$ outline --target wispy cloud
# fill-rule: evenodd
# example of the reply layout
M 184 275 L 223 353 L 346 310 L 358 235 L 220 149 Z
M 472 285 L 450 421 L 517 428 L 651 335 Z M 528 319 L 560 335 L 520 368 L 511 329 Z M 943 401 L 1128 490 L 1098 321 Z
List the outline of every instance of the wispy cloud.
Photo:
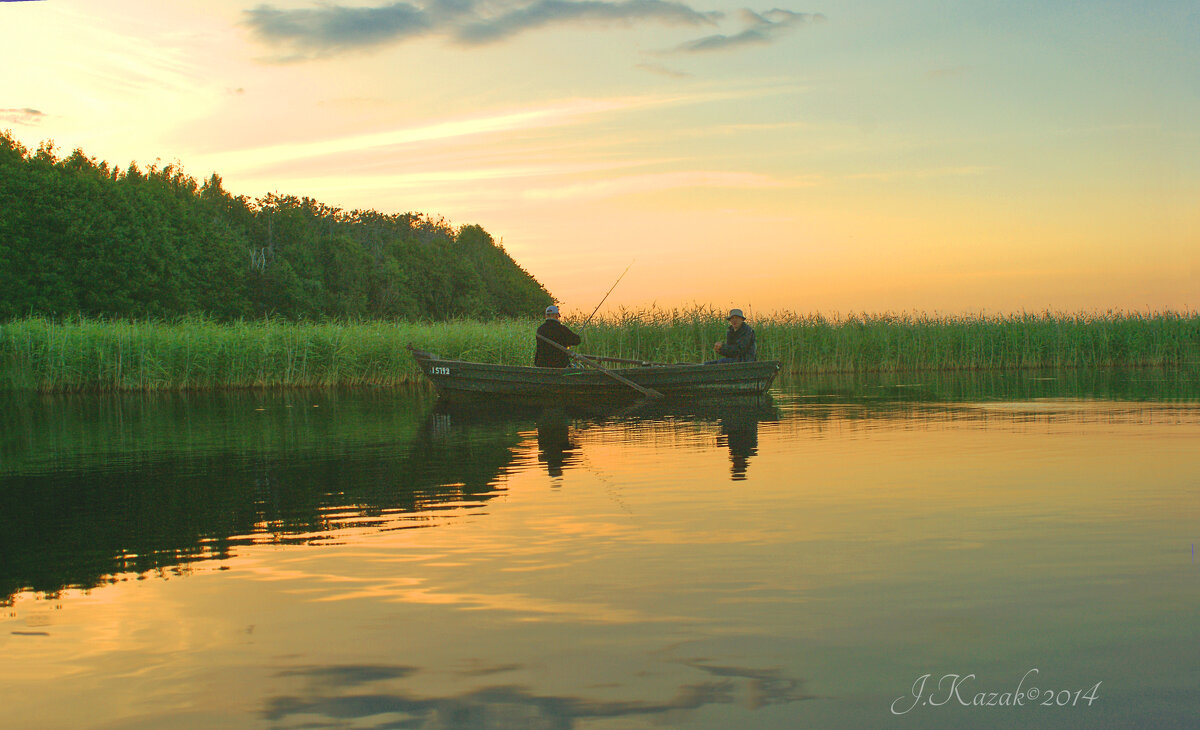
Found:
M 17 124 L 30 125 L 39 123 L 47 116 L 39 110 L 30 108 L 8 108 L 6 109 L 0 109 L 0 121 L 9 122 Z
M 639 63 L 634 67 L 655 74 L 675 78 L 685 78 L 692 77 L 693 74 L 669 68 L 660 64 L 648 63 Z
M 750 45 L 760 45 L 773 42 L 782 34 L 795 27 L 810 22 L 819 22 L 825 19 L 822 14 L 799 13 L 777 8 L 760 14 L 747 9 L 742 9 L 741 16 L 748 26 L 744 30 L 733 35 L 715 34 L 696 39 L 677 46 L 673 51 L 685 53 L 696 53 L 734 49 Z
M 221 170 L 251 170 L 298 160 L 406 145 L 420 144 L 492 134 L 499 134 L 580 123 L 598 114 L 678 105 L 699 104 L 784 92 L 786 87 L 709 92 L 696 94 L 667 94 L 566 100 L 539 107 L 445 120 L 391 130 L 306 142 L 287 143 L 212 154 L 197 159 L 200 165 Z
M 899 179 L 916 179 L 920 180 L 947 177 L 967 177 L 982 176 L 995 172 L 996 167 L 975 165 L 975 166 L 946 167 L 888 171 L 865 172 L 848 174 L 844 177 L 849 180 L 861 180 L 887 182 Z
M 928 78 L 933 79 L 947 78 L 961 76 L 968 72 L 969 66 L 957 66 L 955 67 L 950 67 L 934 69 L 927 72 Z
M 221 168 L 250 169 L 292 160 L 455 138 L 557 125 L 570 118 L 608 108 L 603 101 L 581 101 L 573 103 L 542 108 L 436 122 L 425 125 L 317 141 L 274 145 L 207 156 L 203 163 Z
M 278 60 L 294 60 L 326 56 L 401 42 L 421 36 L 438 35 L 463 45 L 479 45 L 502 41 L 528 31 L 559 25 L 630 25 L 641 22 L 691 26 L 714 25 L 723 17 L 723 13 L 698 11 L 683 3 L 670 0 L 549 0 L 481 2 L 477 0 L 427 0 L 421 5 L 399 2 L 373 7 L 353 7 L 326 3 L 313 8 L 281 9 L 264 4 L 244 12 L 244 23 L 262 41 L 292 52 Z
M 525 198 L 543 200 L 558 200 L 588 198 L 605 198 L 635 194 L 642 194 L 682 188 L 757 189 L 809 187 L 818 184 L 814 179 L 784 179 L 756 173 L 742 172 L 693 170 L 629 175 L 554 187 L 528 190 L 524 193 Z

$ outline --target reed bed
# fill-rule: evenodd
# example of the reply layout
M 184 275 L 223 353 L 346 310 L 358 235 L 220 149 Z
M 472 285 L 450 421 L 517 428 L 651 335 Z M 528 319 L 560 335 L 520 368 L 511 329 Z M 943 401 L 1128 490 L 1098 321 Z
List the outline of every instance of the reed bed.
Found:
M 0 389 L 44 391 L 164 391 L 227 388 L 389 386 L 417 381 L 419 373 L 404 345 L 411 343 L 449 358 L 508 364 L 531 364 L 536 319 L 505 319 L 488 321 L 299 323 L 273 319 L 224 323 L 198 316 L 171 322 L 70 319 L 62 322 L 33 316 L 0 325 Z M 838 316 L 784 312 L 754 318 L 761 359 L 779 359 L 786 371 L 797 373 L 836 373 L 1028 368 L 1170 367 L 1200 363 L 1200 313 L 1169 312 L 1084 314 L 1054 313 L 948 317 L 919 314 L 869 314 Z M 726 325 L 720 313 L 709 307 L 683 310 L 622 310 L 594 319 L 584 331 L 583 352 L 667 362 L 696 362 L 712 358 L 712 343 L 723 338 Z M 578 329 L 579 321 L 564 320 Z
M 785 371 L 796 373 L 833 373 L 1042 368 L 1174 366 L 1200 363 L 1200 312 L 1109 312 L 1101 314 L 1043 312 L 1000 315 L 943 316 L 924 314 L 858 314 L 826 316 L 785 311 L 762 316 L 750 322 L 756 331 L 759 359 L 780 359 Z M 723 339 L 726 326 L 722 314 L 706 307 L 687 310 L 618 311 L 590 327 L 585 344 L 598 353 L 674 362 L 713 358 L 712 343 Z

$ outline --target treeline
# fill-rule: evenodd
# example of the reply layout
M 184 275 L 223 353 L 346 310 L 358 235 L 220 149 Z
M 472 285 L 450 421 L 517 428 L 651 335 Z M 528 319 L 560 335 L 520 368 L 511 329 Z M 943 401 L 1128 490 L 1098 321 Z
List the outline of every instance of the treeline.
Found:
M 50 142 L 29 151 L 5 131 L 0 134 L 0 321 L 27 315 L 154 318 L 202 313 L 224 320 L 268 315 L 294 319 L 446 319 L 462 317 L 529 316 L 552 302 L 551 295 L 478 225 L 456 228 L 418 213 L 386 214 L 371 210 L 344 211 L 307 198 L 270 194 L 254 200 L 226 192 L 216 173 L 201 184 L 174 165 L 119 169 L 77 151 L 60 160 Z

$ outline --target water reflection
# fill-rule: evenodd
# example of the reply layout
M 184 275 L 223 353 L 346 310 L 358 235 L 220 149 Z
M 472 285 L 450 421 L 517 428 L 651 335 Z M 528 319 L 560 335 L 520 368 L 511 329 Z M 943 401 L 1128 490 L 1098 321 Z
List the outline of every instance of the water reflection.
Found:
M 981 378 L 822 378 L 786 383 L 770 401 L 745 407 L 644 405 L 620 411 L 450 409 L 417 392 L 45 399 L 6 403 L 0 452 L 0 590 L 55 592 L 158 571 L 192 573 L 187 580 L 132 580 L 44 600 L 24 592 L 0 616 L 0 701 L 12 726 L 84 726 L 98 718 L 113 726 L 628 727 L 872 727 L 888 724 L 888 707 L 924 673 L 973 672 L 977 689 L 998 690 L 1036 665 L 1049 686 L 1077 689 L 1104 682 L 1095 708 L 1028 709 L 1019 722 L 1045 726 L 1187 726 L 1193 719 L 1196 581 L 1194 500 L 1200 409 L 1139 375 L 1048 380 L 1022 375 Z M 942 728 L 1013 722 L 1014 714 L 922 705 L 908 724 Z M 1097 382 L 1116 382 L 1127 400 L 1078 399 Z
M 564 468 L 575 465 L 578 460 L 578 445 L 572 442 L 571 435 L 570 416 L 563 408 L 547 408 L 538 416 L 537 427 L 538 461 L 544 464 L 550 477 L 562 477 Z
M 501 477 L 511 468 L 520 437 L 516 424 L 490 424 L 484 428 L 447 420 L 431 410 L 432 402 L 417 396 L 399 402 L 406 417 L 374 409 L 369 398 L 325 402 L 326 423 L 313 429 L 313 417 L 305 412 L 302 423 L 284 422 L 270 443 L 222 443 L 217 433 L 227 421 L 218 409 L 230 401 L 219 397 L 215 405 L 193 401 L 169 432 L 189 425 L 198 449 L 168 448 L 169 442 L 154 443 L 162 415 L 130 419 L 130 401 L 117 401 L 126 433 L 110 434 L 102 449 L 78 448 L 94 436 L 73 410 L 43 403 L 23 409 L 24 418 L 4 434 L 11 455 L 13 442 L 53 440 L 63 451 L 11 456 L 0 473 L 0 602 L 25 589 L 52 595 L 66 587 L 93 588 L 117 574 L 175 571 L 193 561 L 228 558 L 236 545 L 263 542 L 280 544 L 330 541 L 350 531 L 385 531 L 438 524 L 447 506 L 455 510 L 478 508 L 502 491 Z M 252 413 L 256 401 L 242 401 L 233 412 L 240 418 Z M 284 413 L 289 395 L 268 405 Z
M 536 429 L 537 459 L 551 478 L 563 477 L 565 471 L 584 466 L 582 438 L 593 436 L 635 443 L 651 432 L 703 428 L 716 425 L 715 446 L 729 451 L 731 479 L 745 480 L 750 458 L 757 454 L 759 423 L 778 420 L 780 411 L 771 397 L 755 397 L 744 399 L 726 399 L 679 404 L 647 402 L 616 408 L 541 407 L 515 408 L 509 405 L 488 407 L 477 404 L 467 406 L 439 402 L 434 412 L 449 422 L 474 424 L 510 422 L 517 428 L 533 423 Z
M 745 480 L 750 458 L 757 454 L 759 419 L 752 414 L 743 415 L 735 414 L 721 419 L 719 444 L 728 448 L 731 462 L 731 479 L 736 480 Z
M 828 429 L 870 429 L 899 418 L 910 424 L 1004 418 L 1019 422 L 1071 418 L 1070 399 L 1083 395 L 1125 401 L 1109 417 L 1121 419 L 1133 400 L 1173 402 L 1200 399 L 1200 380 L 1190 371 L 1141 370 L 830 376 L 783 379 L 777 399 L 674 405 L 644 403 L 620 410 L 532 409 L 452 406 L 438 402 L 423 391 L 240 393 L 152 396 L 0 396 L 6 426 L 0 434 L 0 602 L 25 589 L 51 595 L 68 587 L 93 588 L 122 573 L 178 572 L 194 561 L 228 558 L 237 545 L 261 542 L 282 544 L 337 541 L 356 531 L 374 532 L 434 525 L 464 511 L 477 510 L 503 491 L 506 475 L 534 466 L 561 486 L 574 470 L 595 468 L 588 451 L 609 443 L 644 444 L 658 450 L 717 449 L 728 454 L 728 479 L 747 481 L 760 450 L 760 427 L 785 422 L 787 432 L 822 437 Z M 1090 405 L 1086 419 L 1104 418 L 1104 412 Z
M 740 705 L 749 709 L 813 699 L 801 679 L 791 677 L 778 668 L 764 669 L 717 665 L 697 659 L 680 662 L 700 675 L 697 681 L 678 686 L 672 696 L 658 700 L 608 700 L 577 696 L 543 694 L 523 685 L 509 684 L 480 687 L 449 696 L 423 696 L 403 685 L 421 670 L 410 666 L 353 665 L 291 668 L 280 672 L 278 676 L 303 680 L 302 692 L 269 698 L 262 716 L 274 723 L 321 718 L 339 725 L 369 718 L 392 719 L 391 727 L 571 729 L 586 721 L 642 717 L 665 719 L 710 705 Z M 500 671 L 512 671 L 521 667 L 507 667 Z
M 1142 402 L 1192 402 L 1200 400 L 1200 366 L 1192 366 L 1164 369 L 1127 369 L 1111 368 L 1051 370 L 1041 369 L 994 371 L 927 371 L 912 373 L 872 373 L 813 375 L 780 375 L 777 390 L 817 402 L 937 402 L 1024 401 L 1039 399 L 1079 399 Z

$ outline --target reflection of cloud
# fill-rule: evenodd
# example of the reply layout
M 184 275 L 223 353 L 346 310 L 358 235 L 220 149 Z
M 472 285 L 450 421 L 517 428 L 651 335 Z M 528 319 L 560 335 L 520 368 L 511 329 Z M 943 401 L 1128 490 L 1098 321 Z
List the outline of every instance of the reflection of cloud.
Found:
M 748 679 L 748 689 L 747 705 L 753 709 L 768 705 L 780 704 L 810 699 L 815 697 L 804 690 L 804 680 L 786 676 L 779 668 L 761 669 L 706 664 L 701 660 L 685 660 L 681 663 L 719 677 Z
M 0 109 L 0 121 L 29 125 L 41 122 L 47 116 L 39 110 L 30 108 L 9 108 L 7 109 Z
M 528 622 L 567 622 L 597 624 L 626 624 L 679 621 L 687 617 L 646 613 L 601 602 L 551 600 L 523 593 L 458 592 L 444 587 L 428 584 L 423 579 L 395 576 L 382 579 L 373 579 L 253 564 L 243 567 L 243 573 L 257 581 L 288 581 L 300 587 L 293 588 L 292 593 L 316 604 L 366 599 L 419 605 L 448 606 L 464 609 L 509 612 Z M 432 555 L 422 559 L 427 562 L 444 556 Z
M 309 666 L 292 668 L 280 671 L 277 676 L 296 676 L 308 678 L 318 685 L 353 686 L 371 682 L 403 678 L 418 671 L 416 667 L 393 665 L 338 665 L 334 666 Z
M 775 40 L 784 32 L 796 26 L 809 22 L 818 22 L 824 20 L 824 16 L 820 14 L 799 13 L 777 8 L 759 14 L 744 8 L 741 18 L 749 24 L 746 29 L 734 35 L 716 34 L 693 40 L 676 47 L 675 51 L 689 53 L 725 50 L 751 45 L 767 44 Z
M 526 621 L 548 622 L 552 621 L 605 624 L 626 624 L 680 620 L 673 616 L 650 616 L 635 610 L 617 607 L 602 603 L 574 602 L 544 599 L 524 593 L 475 593 L 455 592 L 435 587 L 414 587 L 408 584 L 408 579 L 392 581 L 385 581 L 374 583 L 362 588 L 352 589 L 313 599 L 318 602 L 330 602 L 368 598 L 394 601 L 399 603 L 450 606 L 475 610 L 502 611 L 518 614 Z
M 693 710 L 709 705 L 731 705 L 739 699 L 753 710 L 764 705 L 805 700 L 814 697 L 802 691 L 803 680 L 784 676 L 779 670 L 759 670 L 707 665 L 696 662 L 683 662 L 718 679 L 681 685 L 669 699 L 654 701 L 624 700 L 596 700 L 579 697 L 536 694 L 523 686 L 486 687 L 444 697 L 419 697 L 401 689 L 364 691 L 361 685 L 389 678 L 380 666 L 308 667 L 284 671 L 283 675 L 309 677 L 313 686 L 301 696 L 279 696 L 269 699 L 262 713 L 265 719 L 276 722 L 302 716 L 311 723 L 314 716 L 338 723 L 387 715 L 405 715 L 403 727 L 480 727 L 573 728 L 581 721 L 609 718 L 659 716 L 678 711 Z M 396 667 L 391 676 L 401 680 L 413 671 L 411 667 Z
M 457 674 L 464 676 L 483 676 L 514 671 L 524 668 L 519 664 L 482 665 L 476 660 L 472 666 L 457 671 Z
M 244 23 L 262 40 L 273 45 L 290 47 L 294 53 L 283 60 L 330 55 L 350 50 L 363 49 L 426 35 L 444 35 L 461 44 L 476 45 L 505 40 L 526 31 L 560 24 L 631 24 L 645 20 L 677 25 L 711 25 L 722 17 L 722 13 L 698 11 L 682 3 L 669 0 L 537 0 L 523 3 L 478 3 L 473 0 L 428 0 L 424 5 L 396 2 L 376 7 L 349 7 L 326 3 L 316 8 L 280 9 L 265 4 L 244 12 Z

